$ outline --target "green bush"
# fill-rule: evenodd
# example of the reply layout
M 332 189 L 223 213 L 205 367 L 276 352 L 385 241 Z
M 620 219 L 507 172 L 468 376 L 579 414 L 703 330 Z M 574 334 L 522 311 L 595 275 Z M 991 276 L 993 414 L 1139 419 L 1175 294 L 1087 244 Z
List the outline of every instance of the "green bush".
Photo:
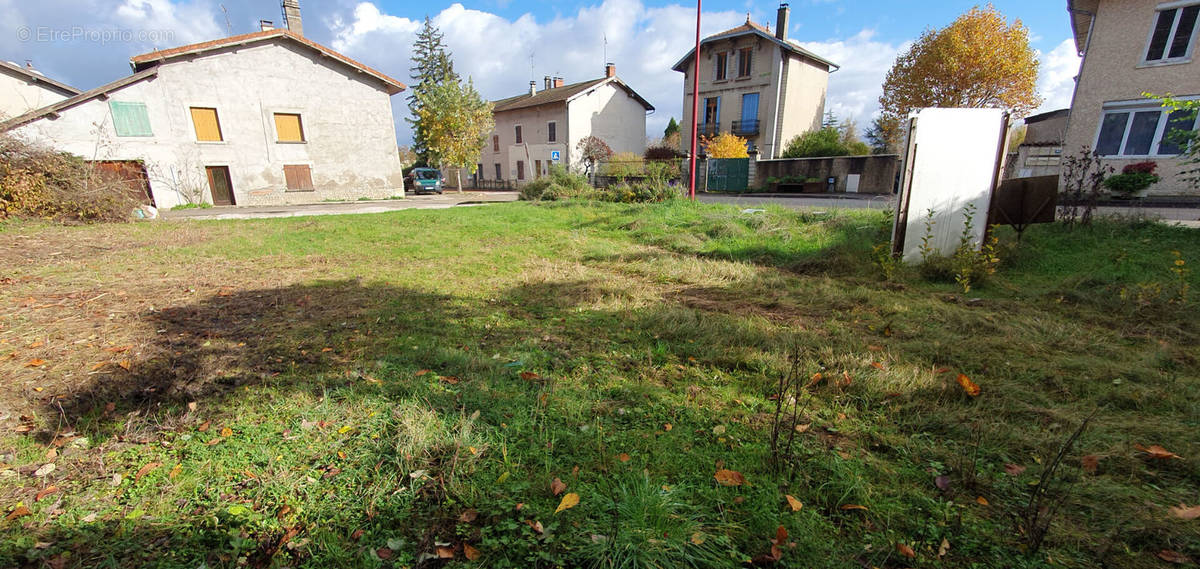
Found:
M 652 203 L 663 202 L 678 197 L 679 193 L 677 188 L 661 181 L 648 180 L 631 183 L 624 183 L 601 189 L 597 189 L 591 196 L 600 201 L 620 203 Z
M 783 154 L 783 158 L 802 158 L 825 157 L 870 155 L 870 147 L 860 141 L 853 141 L 847 142 L 843 133 L 834 127 L 827 127 L 819 130 L 810 131 L 794 137 L 787 143 Z
M 591 189 L 584 175 L 571 172 L 561 165 L 555 165 L 550 168 L 549 175 L 538 179 L 521 187 L 518 199 L 526 201 L 552 201 L 582 196 L 588 193 Z

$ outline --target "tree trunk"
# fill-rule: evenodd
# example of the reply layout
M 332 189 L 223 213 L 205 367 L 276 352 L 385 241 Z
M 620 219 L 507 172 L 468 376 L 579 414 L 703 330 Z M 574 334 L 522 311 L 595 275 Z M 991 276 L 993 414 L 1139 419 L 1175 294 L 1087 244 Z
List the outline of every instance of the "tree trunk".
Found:
M 459 194 L 463 193 L 462 183 L 461 178 L 461 168 L 456 168 L 457 190 Z

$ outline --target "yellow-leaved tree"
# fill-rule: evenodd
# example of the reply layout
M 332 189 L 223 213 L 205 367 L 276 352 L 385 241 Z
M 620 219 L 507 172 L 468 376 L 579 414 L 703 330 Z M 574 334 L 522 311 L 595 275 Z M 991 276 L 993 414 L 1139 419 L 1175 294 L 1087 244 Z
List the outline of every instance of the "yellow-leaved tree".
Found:
M 431 162 L 457 167 L 457 190 L 462 193 L 461 170 L 467 169 L 469 174 L 475 172 L 477 159 L 488 135 L 494 128 L 492 103 L 485 101 L 475 89 L 470 78 L 465 85 L 455 78 L 432 86 L 417 96 L 422 106 L 416 112 L 417 120 L 424 133 L 426 146 Z
M 729 133 L 722 133 L 710 138 L 706 138 L 701 141 L 708 157 L 717 159 L 728 158 L 748 158 L 747 140 Z
M 886 78 L 880 102 L 882 113 L 874 126 L 891 146 L 901 141 L 904 121 L 912 110 L 927 107 L 1003 108 L 1011 110 L 1017 119 L 1026 116 L 1041 103 L 1036 87 L 1040 62 L 1030 44 L 1028 28 L 1019 20 L 1009 24 L 1004 15 L 990 4 L 985 8 L 975 7 L 943 29 L 926 31 L 908 51 L 900 54 Z

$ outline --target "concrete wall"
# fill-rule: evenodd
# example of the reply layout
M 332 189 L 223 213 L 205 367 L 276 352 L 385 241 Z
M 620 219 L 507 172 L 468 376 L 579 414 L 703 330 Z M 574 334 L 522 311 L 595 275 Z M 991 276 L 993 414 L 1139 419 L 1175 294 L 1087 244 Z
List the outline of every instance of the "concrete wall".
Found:
M 1106 103 L 1144 100 L 1143 91 L 1158 94 L 1172 93 L 1178 96 L 1200 96 L 1200 45 L 1200 39 L 1193 40 L 1191 57 L 1184 62 L 1164 65 L 1144 63 L 1149 37 L 1157 18 L 1156 7 L 1161 3 L 1157 0 L 1094 0 L 1080 3 L 1080 9 L 1095 9 L 1096 15 L 1090 46 L 1081 69 L 1068 126 L 1064 155 L 1078 154 L 1084 146 L 1094 148 L 1099 132 L 1099 122 Z M 1150 189 L 1147 193 L 1160 195 L 1198 193 L 1180 180 L 1181 162 L 1175 157 L 1158 156 L 1148 158 L 1158 162 L 1163 181 Z M 1113 158 L 1106 161 L 1118 170 L 1126 164 L 1148 160 L 1143 158 Z
M 525 162 L 525 182 L 536 178 L 534 170 L 537 161 L 542 161 L 542 173 L 548 171 L 552 151 L 556 150 L 562 153 L 564 163 L 569 160 L 570 148 L 567 143 L 567 115 L 565 103 L 557 103 L 493 114 L 496 125 L 493 134 L 500 136 L 500 152 L 494 152 L 490 135 L 478 163 L 483 164 L 482 179 L 496 180 L 494 164 L 500 164 L 502 173 L 501 180 L 517 180 L 517 161 Z M 548 142 L 549 122 L 556 122 L 556 143 Z M 522 144 L 516 144 L 515 125 L 522 125 Z
M 27 78 L 0 66 L 0 119 L 5 117 L 12 118 L 28 112 L 68 98 L 55 90 L 50 89 L 39 83 L 31 82 Z
M 874 155 L 867 156 L 794 159 L 759 160 L 756 165 L 756 175 L 751 181 L 752 186 L 762 187 L 766 185 L 769 178 L 782 178 L 788 176 L 799 176 L 824 179 L 836 176 L 835 192 L 847 192 L 847 176 L 855 174 L 860 175 L 858 193 L 877 194 L 889 194 L 893 193 L 900 160 L 898 155 Z
M 146 103 L 153 137 L 116 137 L 108 102 L 97 98 L 62 112 L 58 119 L 45 118 L 17 129 L 17 134 L 90 159 L 145 161 L 156 205 L 168 208 L 187 201 L 186 194 L 199 193 L 204 201 L 211 201 L 204 166 L 228 166 L 237 205 L 308 203 L 326 200 L 402 195 L 402 179 L 389 96 L 380 82 L 281 38 L 273 42 L 229 49 L 189 61 L 181 60 L 161 65 L 157 77 L 128 85 L 107 94 L 111 100 Z M 197 142 L 189 107 L 216 107 L 224 140 L 220 142 Z M 301 114 L 306 143 L 278 143 L 272 115 L 277 112 Z M 310 165 L 315 191 L 299 192 L 285 191 L 284 165 Z
M 570 165 L 574 168 L 581 169 L 585 166 L 576 149 L 579 142 L 589 136 L 595 136 L 605 141 L 614 153 L 629 152 L 642 156 L 646 148 L 646 108 L 623 89 L 612 84 L 606 84 L 576 96 L 570 103 L 568 109 L 569 119 L 568 136 Z
M 743 136 L 751 140 L 764 158 L 778 156 L 789 138 L 821 125 L 829 74 L 826 67 L 791 53 L 772 41 L 757 35 L 746 35 L 701 46 L 700 97 L 700 121 L 704 119 L 704 99 L 719 96 L 721 100 L 719 126 L 722 132 L 729 132 L 734 120 L 741 120 L 742 94 L 759 92 L 759 112 L 760 129 L 758 136 Z M 684 73 L 684 103 L 681 144 L 683 153 L 690 151 L 692 106 L 692 64 L 690 61 Z M 753 47 L 755 55 L 750 78 L 736 78 L 736 53 L 742 47 Z M 715 58 L 718 52 L 729 52 L 730 60 L 729 80 L 714 81 Z M 783 99 L 783 109 L 779 108 L 778 99 Z

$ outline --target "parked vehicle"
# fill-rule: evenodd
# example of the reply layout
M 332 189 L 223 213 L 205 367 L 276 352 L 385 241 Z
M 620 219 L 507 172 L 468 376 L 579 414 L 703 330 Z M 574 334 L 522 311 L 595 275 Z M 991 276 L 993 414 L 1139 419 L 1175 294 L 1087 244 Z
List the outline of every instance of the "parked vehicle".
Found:
M 405 178 L 404 184 L 406 190 L 418 194 L 426 192 L 436 192 L 438 195 L 443 193 L 444 178 L 439 170 L 432 168 L 414 168 Z

